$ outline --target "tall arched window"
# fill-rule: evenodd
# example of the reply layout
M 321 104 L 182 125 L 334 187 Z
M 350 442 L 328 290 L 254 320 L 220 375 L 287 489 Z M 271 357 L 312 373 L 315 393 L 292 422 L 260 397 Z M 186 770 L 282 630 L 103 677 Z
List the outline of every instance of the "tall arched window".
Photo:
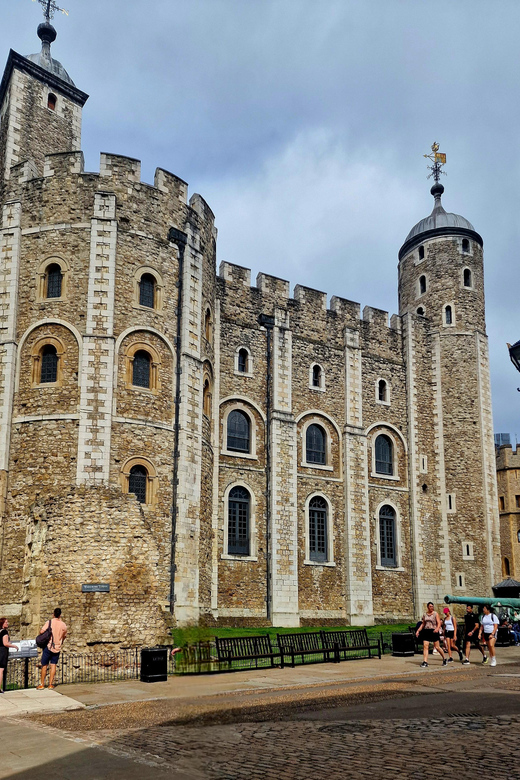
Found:
M 419 248 L 418 252 L 419 254 L 419 258 L 420 260 L 424 259 L 425 255 L 425 252 L 424 247 L 422 244 Z
M 464 253 L 468 253 L 470 248 L 468 239 L 463 239 L 462 242 L 462 250 Z
M 393 445 L 391 439 L 387 436 L 383 434 L 377 436 L 375 443 L 375 469 L 376 473 L 386 475 L 393 475 Z
M 228 499 L 228 537 L 227 553 L 231 555 L 239 555 L 250 556 L 250 508 L 251 498 L 249 492 L 243 487 L 237 486 L 230 491 Z
M 139 304 L 149 308 L 155 308 L 156 288 L 156 280 L 152 274 L 144 273 L 141 277 L 139 283 Z
M 326 464 L 326 435 L 324 430 L 320 425 L 312 424 L 306 429 L 306 462 L 309 463 L 324 465 Z
M 52 93 L 48 93 L 48 101 L 47 106 L 50 110 L 54 111 L 56 109 L 57 99 L 56 95 Z
M 246 348 L 241 348 L 238 353 L 238 371 L 241 373 L 248 373 L 248 364 L 249 354 Z
M 203 390 L 203 411 L 205 415 L 209 418 L 211 417 L 212 397 L 211 384 L 208 378 L 205 379 Z
M 472 277 L 471 270 L 467 268 L 464 270 L 463 279 L 465 288 L 466 287 L 471 287 L 472 285 Z
M 385 505 L 380 509 L 379 516 L 380 562 L 382 566 L 394 567 L 397 565 L 396 552 L 395 510 L 390 505 Z
M 319 365 L 315 364 L 312 368 L 312 387 L 321 387 L 322 383 L 322 370 Z
M 388 399 L 388 388 L 386 380 L 380 379 L 378 383 L 378 401 L 387 403 Z
M 132 384 L 135 386 L 145 388 L 150 388 L 150 379 L 151 357 L 149 353 L 144 350 L 139 350 L 134 354 L 132 369 Z
M 54 383 L 57 381 L 58 369 L 58 362 L 59 360 L 56 347 L 48 344 L 42 348 L 41 355 L 40 383 Z
M 506 578 L 510 576 L 510 563 L 508 558 L 504 556 L 503 563 L 503 574 Z
M 322 496 L 315 496 L 309 503 L 309 556 L 310 560 L 318 562 L 324 562 L 328 560 L 328 533 L 327 510 L 327 502 Z
M 211 343 L 212 341 L 212 329 L 213 331 L 211 312 L 209 308 L 205 311 L 204 326 L 204 334 L 207 341 Z
M 231 451 L 249 453 L 250 449 L 250 419 L 245 413 L 239 410 L 234 410 L 229 413 L 227 420 L 227 449 Z
M 426 276 L 422 275 L 419 279 L 419 285 L 420 293 L 421 295 L 425 293 L 427 288 L 427 283 Z
M 135 494 L 137 500 L 141 503 L 147 503 L 147 489 L 148 473 L 145 467 L 141 465 L 135 465 L 130 469 L 129 480 L 129 485 L 128 492 Z
M 61 267 L 55 263 L 51 263 L 46 270 L 46 298 L 60 298 L 62 294 L 62 282 L 63 276 Z
M 452 315 L 452 307 L 448 305 L 445 308 L 445 324 L 447 325 L 451 325 L 453 320 Z

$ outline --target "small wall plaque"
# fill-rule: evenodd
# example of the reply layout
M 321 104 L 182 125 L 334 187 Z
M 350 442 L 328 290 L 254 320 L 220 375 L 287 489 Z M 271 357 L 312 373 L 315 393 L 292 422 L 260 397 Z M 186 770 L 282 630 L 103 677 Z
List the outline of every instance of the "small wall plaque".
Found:
M 107 583 L 95 583 L 91 584 L 82 584 L 81 588 L 83 593 L 96 592 L 110 592 L 110 585 Z

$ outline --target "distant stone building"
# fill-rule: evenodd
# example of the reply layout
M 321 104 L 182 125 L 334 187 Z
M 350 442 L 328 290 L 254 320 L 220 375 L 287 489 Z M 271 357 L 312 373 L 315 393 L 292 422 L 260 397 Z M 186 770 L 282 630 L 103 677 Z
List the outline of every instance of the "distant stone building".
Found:
M 187 200 L 187 183 L 159 168 L 153 186 L 141 182 L 139 161 L 102 153 L 99 173 L 85 173 L 80 145 L 82 108 L 87 99 L 49 52 L 55 30 L 48 22 L 39 26 L 42 53 L 25 58 L 11 51 L 0 89 L 1 230 L 0 235 L 0 462 L 1 490 L 0 609 L 29 637 L 58 603 L 65 612 L 73 648 L 158 642 L 172 624 L 242 625 L 363 624 L 417 616 L 430 598 L 438 603 L 447 592 L 488 594 L 501 569 L 487 340 L 485 333 L 482 239 L 467 220 L 442 209 L 440 183 L 433 186 L 434 212 L 413 227 L 399 253 L 399 315 L 393 315 L 340 298 L 297 285 L 292 296 L 287 281 L 260 273 L 252 287 L 248 269 L 223 262 L 216 273 L 216 233 L 212 211 L 198 194 Z
M 507 436 L 507 443 L 503 443 L 503 434 L 500 439 L 495 438 L 496 446 L 496 462 L 500 524 L 501 554 L 502 567 L 501 572 L 504 577 L 518 578 L 520 574 L 520 451 L 517 446 L 514 451 L 509 441 L 509 436 Z

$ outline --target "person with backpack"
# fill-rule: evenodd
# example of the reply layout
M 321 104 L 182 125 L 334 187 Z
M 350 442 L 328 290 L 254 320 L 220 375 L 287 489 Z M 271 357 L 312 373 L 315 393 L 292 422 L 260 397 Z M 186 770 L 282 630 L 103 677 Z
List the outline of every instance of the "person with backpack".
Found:
M 44 685 L 48 667 L 50 664 L 49 682 L 48 689 L 54 689 L 54 680 L 56 672 L 56 668 L 59 658 L 60 652 L 67 634 L 67 626 L 61 618 L 61 609 L 57 607 L 54 611 L 54 617 L 43 625 L 39 635 L 42 635 L 50 631 L 50 638 L 43 650 L 41 661 L 41 679 L 40 683 L 37 687 L 38 691 L 44 689 Z

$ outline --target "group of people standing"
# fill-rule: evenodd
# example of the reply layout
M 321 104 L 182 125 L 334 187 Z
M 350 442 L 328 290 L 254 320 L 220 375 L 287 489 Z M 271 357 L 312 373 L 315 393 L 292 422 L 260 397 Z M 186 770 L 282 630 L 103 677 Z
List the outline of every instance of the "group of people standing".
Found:
M 491 666 L 496 666 L 495 644 L 499 622 L 498 618 L 486 604 L 483 608 L 482 620 L 474 613 L 472 605 L 467 605 L 464 620 L 464 635 L 461 645 L 457 645 L 457 620 L 448 607 L 444 608 L 442 620 L 436 611 L 433 602 L 429 602 L 425 613 L 416 628 L 416 637 L 423 642 L 423 657 L 422 668 L 427 668 L 430 642 L 441 657 L 443 667 L 453 661 L 453 651 L 457 652 L 463 665 L 468 665 L 472 646 L 479 650 L 483 657 L 481 662 L 488 663 L 487 647 Z M 445 648 L 441 647 L 440 638 L 442 630 L 445 640 Z

